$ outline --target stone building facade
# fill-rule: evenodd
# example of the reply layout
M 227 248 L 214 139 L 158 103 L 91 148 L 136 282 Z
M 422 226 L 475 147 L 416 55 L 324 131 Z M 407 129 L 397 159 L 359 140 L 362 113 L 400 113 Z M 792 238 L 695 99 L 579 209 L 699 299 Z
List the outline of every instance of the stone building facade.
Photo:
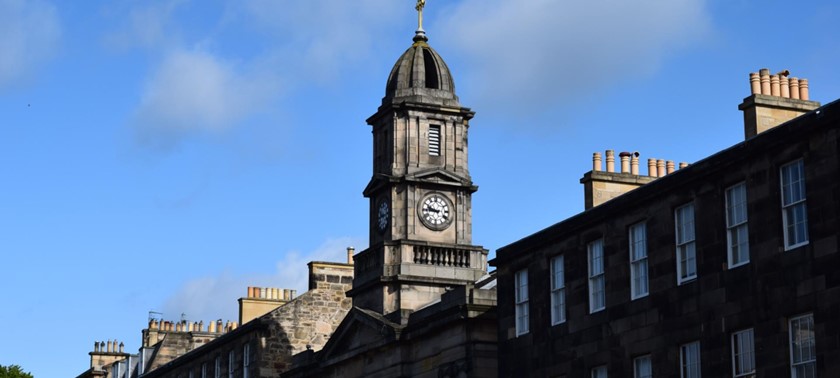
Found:
M 284 377 L 492 377 L 496 375 L 496 301 L 495 278 L 487 272 L 487 249 L 472 244 L 471 197 L 478 189 L 470 177 L 468 162 L 468 129 L 474 112 L 459 103 L 451 72 L 439 54 L 429 46 L 423 27 L 417 30 L 412 44 L 396 62 L 388 79 L 382 105 L 367 121 L 373 128 L 373 176 L 362 194 L 370 200 L 370 243 L 368 248 L 355 256 L 355 275 L 352 289 L 346 294 L 353 299 L 353 308 L 321 351 L 308 351 L 295 356 L 293 367 Z
M 744 102 L 746 140 L 680 170 L 651 170 L 648 183 L 630 188 L 618 196 L 498 250 L 492 264 L 498 268 L 499 376 L 596 377 L 720 377 L 724 376 L 791 377 L 835 376 L 840 369 L 840 282 L 838 244 L 840 213 L 840 101 L 823 106 L 808 99 L 807 84 L 764 70 L 751 76 L 753 92 Z M 638 182 L 634 173 L 622 171 L 611 175 L 627 182 Z M 584 178 L 598 178 L 599 155 L 593 170 Z
M 273 377 L 290 368 L 292 355 L 303 351 L 322 348 L 351 307 L 351 300 L 344 294 L 351 288 L 353 279 L 353 265 L 349 263 L 309 262 L 309 290 L 296 298 L 293 290 L 249 287 L 247 297 L 240 299 L 240 314 L 245 322 L 241 327 L 235 322 L 211 322 L 205 327 L 203 323 L 158 321 L 151 320 L 148 328 L 143 330 L 143 344 L 138 354 L 131 355 L 120 349 L 103 346 L 91 353 L 93 366 L 79 377 L 127 378 L 132 376 L 185 378 L 190 377 Z M 264 313 L 250 320 L 246 318 L 258 313 Z M 265 312 L 272 302 L 274 308 Z
M 173 377 L 203 376 L 250 377 L 273 377 L 290 368 L 292 355 L 310 349 L 320 349 L 350 309 L 352 301 L 344 295 L 350 289 L 353 277 L 353 264 L 321 262 L 310 262 L 309 267 L 309 290 L 284 304 L 205 344 L 179 356 L 166 364 L 148 371 L 143 377 Z

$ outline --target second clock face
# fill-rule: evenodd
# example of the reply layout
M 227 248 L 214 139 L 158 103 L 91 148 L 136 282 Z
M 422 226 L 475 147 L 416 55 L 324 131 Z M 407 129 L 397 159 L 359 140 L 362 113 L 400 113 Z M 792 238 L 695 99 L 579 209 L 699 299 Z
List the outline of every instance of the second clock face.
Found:
M 420 208 L 420 217 L 424 224 L 430 228 L 435 229 L 441 229 L 446 228 L 449 224 L 451 219 L 450 206 L 450 202 L 446 198 L 439 194 L 430 194 L 423 201 Z
M 386 230 L 390 216 L 388 203 L 386 201 L 382 201 L 378 208 L 377 221 L 378 231 L 383 232 Z

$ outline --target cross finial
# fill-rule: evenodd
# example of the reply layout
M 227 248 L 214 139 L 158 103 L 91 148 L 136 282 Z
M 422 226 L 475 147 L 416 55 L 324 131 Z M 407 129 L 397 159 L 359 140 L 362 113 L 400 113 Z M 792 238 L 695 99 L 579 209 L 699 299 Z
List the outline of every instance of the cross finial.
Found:
M 422 25 L 423 17 L 423 9 L 425 6 L 425 0 L 417 0 L 416 6 L 415 8 L 418 12 L 418 31 L 422 31 L 423 29 Z

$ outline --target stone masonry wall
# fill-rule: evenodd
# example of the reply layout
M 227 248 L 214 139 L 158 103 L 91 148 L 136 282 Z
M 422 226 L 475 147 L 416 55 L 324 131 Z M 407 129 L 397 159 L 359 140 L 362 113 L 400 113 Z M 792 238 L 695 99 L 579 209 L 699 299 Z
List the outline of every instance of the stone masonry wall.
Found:
M 292 355 L 310 349 L 318 351 L 323 347 L 331 335 L 344 318 L 352 305 L 352 300 L 344 294 L 352 288 L 353 274 L 353 265 L 333 263 L 311 262 L 309 266 L 310 274 L 309 290 L 285 305 L 263 316 L 263 318 L 270 318 L 269 333 L 259 362 L 260 370 L 259 377 L 277 376 L 291 367 Z

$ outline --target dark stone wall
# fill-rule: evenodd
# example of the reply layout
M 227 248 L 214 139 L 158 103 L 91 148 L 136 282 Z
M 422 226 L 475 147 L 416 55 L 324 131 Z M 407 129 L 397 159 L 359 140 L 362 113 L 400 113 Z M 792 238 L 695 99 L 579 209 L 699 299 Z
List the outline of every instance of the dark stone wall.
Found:
M 587 377 L 591 368 L 606 364 L 610 376 L 632 376 L 633 358 L 650 353 L 655 376 L 679 376 L 679 345 L 700 340 L 702 376 L 731 376 L 731 333 L 748 328 L 754 328 L 757 377 L 789 376 L 788 319 L 813 312 L 816 331 L 817 368 L 821 377 L 840 372 L 840 256 L 837 252 L 840 229 L 840 139 L 838 135 L 840 106 L 836 103 L 825 106 L 820 114 L 810 113 L 643 187 L 500 249 L 494 262 L 498 269 L 499 361 L 500 377 L 537 376 Z M 784 248 L 779 167 L 798 158 L 804 158 L 810 243 L 786 252 Z M 748 200 L 750 263 L 728 270 L 724 200 L 725 188 L 746 180 Z M 694 201 L 698 279 L 677 286 L 674 209 Z M 631 301 L 628 241 L 628 227 L 640 221 L 646 222 L 650 295 Z M 605 311 L 589 314 L 586 243 L 603 237 L 607 296 Z M 558 254 L 565 255 L 567 322 L 550 326 L 549 261 Z M 517 338 L 514 329 L 514 272 L 527 268 L 529 272 L 530 332 Z

